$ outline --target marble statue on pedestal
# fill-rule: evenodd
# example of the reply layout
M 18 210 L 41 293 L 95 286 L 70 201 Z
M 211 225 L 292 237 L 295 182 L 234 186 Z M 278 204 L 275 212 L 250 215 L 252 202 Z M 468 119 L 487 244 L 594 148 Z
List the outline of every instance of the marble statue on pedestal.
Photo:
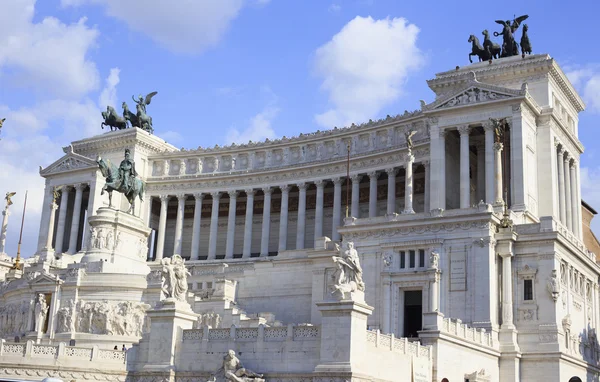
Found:
M 37 295 L 37 299 L 35 309 L 35 331 L 40 334 L 44 333 L 44 328 L 47 315 L 49 307 L 46 302 L 44 294 L 40 293 Z
M 362 278 L 362 267 L 361 269 L 358 253 L 354 247 L 354 242 L 347 242 L 344 244 L 345 248 L 343 251 L 336 243 L 336 248 L 340 256 L 333 256 L 333 260 L 337 265 L 337 269 L 334 276 L 335 280 L 334 289 L 333 293 L 340 292 L 344 298 L 348 292 L 365 291 L 365 285 Z
M 236 356 L 235 351 L 229 350 L 223 359 L 223 365 L 215 374 L 210 382 L 252 382 L 264 382 L 263 375 L 254 372 L 244 368 L 240 360 Z
M 183 258 L 179 255 L 175 254 L 172 258 L 165 258 L 161 260 L 162 268 L 162 289 L 163 299 L 170 299 L 183 302 L 186 302 L 188 287 L 187 280 L 187 276 L 190 275 L 185 266 Z

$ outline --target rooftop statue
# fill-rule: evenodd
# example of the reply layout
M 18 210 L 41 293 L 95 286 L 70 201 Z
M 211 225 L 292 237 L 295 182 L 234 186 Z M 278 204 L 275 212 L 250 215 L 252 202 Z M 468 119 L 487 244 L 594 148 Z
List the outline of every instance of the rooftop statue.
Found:
M 517 17 L 513 19 L 512 24 L 510 20 L 503 21 L 501 20 L 496 20 L 495 22 L 503 26 L 503 32 L 494 32 L 494 36 L 502 35 L 503 37 L 502 52 L 501 57 L 508 57 L 516 55 L 519 55 L 519 48 L 514 38 L 514 34 L 518 28 L 521 22 L 522 22 L 528 18 L 528 15 L 522 15 L 524 16 Z
M 150 104 L 152 97 L 156 95 L 157 91 L 153 91 L 145 96 L 139 95 L 137 99 L 132 96 L 133 101 L 136 103 L 136 111 L 135 113 L 130 110 L 126 102 L 122 102 L 123 113 L 120 117 L 112 106 L 107 106 L 107 110 L 102 112 L 104 120 L 101 125 L 101 127 L 108 126 L 113 130 L 113 128 L 121 130 L 121 129 L 125 129 L 130 125 L 144 130 L 150 133 L 153 133 L 152 117 L 147 114 L 146 106 Z
M 6 203 L 6 208 L 7 208 L 14 203 L 12 201 L 11 199 L 15 194 L 16 196 L 16 192 L 7 192 L 5 197 Z
M 469 60 L 472 64 L 471 56 L 477 56 L 480 62 L 485 61 L 491 62 L 494 59 L 519 55 L 519 45 L 516 41 L 514 35 L 523 21 L 527 19 L 529 15 L 523 15 L 512 20 L 496 20 L 495 22 L 503 26 L 502 32 L 493 32 L 494 37 L 502 36 L 503 41 L 501 46 L 491 40 L 487 29 L 482 32 L 484 39 L 483 45 L 481 45 L 478 38 L 474 35 L 470 35 L 468 42 L 472 44 L 471 52 L 469 55 Z M 521 40 L 522 50 L 522 56 L 524 57 L 526 53 L 531 55 L 531 46 L 527 32 L 528 28 L 524 24 L 523 33 Z
M 96 160 L 102 174 L 105 178 L 106 182 L 101 192 L 102 196 L 106 190 L 109 194 L 109 207 L 112 207 L 112 192 L 116 191 L 125 195 L 131 206 L 127 212 L 133 214 L 135 207 L 135 200 L 138 196 L 141 202 L 143 199 L 143 195 L 145 187 L 145 183 L 141 179 L 137 178 L 137 174 L 134 161 L 130 157 L 130 150 L 125 148 L 125 157 L 118 167 L 114 165 L 108 158 L 106 161 L 99 156 Z

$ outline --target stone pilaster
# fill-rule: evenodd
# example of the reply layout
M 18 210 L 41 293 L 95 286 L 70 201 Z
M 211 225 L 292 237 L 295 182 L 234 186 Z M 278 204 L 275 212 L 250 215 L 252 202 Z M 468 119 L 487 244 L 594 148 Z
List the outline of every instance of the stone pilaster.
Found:
M 167 195 L 160 195 L 159 197 L 161 202 L 161 206 L 159 220 L 159 225 L 157 242 L 156 259 L 154 260 L 158 261 L 163 258 L 164 250 L 164 243 L 166 231 L 166 224 L 167 216 L 168 204 L 170 197 Z
M 315 181 L 317 189 L 316 197 L 315 216 L 315 223 L 314 240 L 316 240 L 323 236 L 323 212 L 324 190 L 324 186 L 325 182 L 322 180 Z
M 56 237 L 55 247 L 55 251 L 58 255 L 63 252 L 63 246 L 67 214 L 67 210 L 69 197 L 69 192 L 72 186 L 62 186 L 61 199 L 59 212 L 58 225 Z
M 377 172 L 369 172 L 368 175 L 370 180 L 369 197 L 369 217 L 377 217 L 377 188 L 378 176 Z
M 262 234 L 261 235 L 261 247 L 260 256 L 268 256 L 269 252 L 270 229 L 271 213 L 271 201 L 272 191 L 271 187 L 266 187 L 263 190 L 264 197 L 263 204 Z
M 246 189 L 245 192 L 247 196 L 246 205 L 245 225 L 244 232 L 243 253 L 243 257 L 246 258 L 251 256 L 252 233 L 253 219 L 254 196 L 255 192 L 253 189 Z
M 470 127 L 467 125 L 457 127 L 460 135 L 460 208 L 470 208 L 470 176 L 469 158 L 470 160 L 469 141 Z
M 289 193 L 289 185 L 284 185 L 280 187 L 282 193 L 281 200 L 280 218 L 279 237 L 279 241 L 278 250 L 283 251 L 287 249 L 288 222 Z
M 212 200 L 211 219 L 209 239 L 208 255 L 208 259 L 216 259 L 216 253 L 218 237 L 218 226 L 219 212 L 220 192 L 211 192 Z
M 496 201 L 496 197 L 494 194 L 494 137 L 495 132 L 493 124 L 489 121 L 484 124 L 485 140 L 485 199 L 484 199 L 487 203 L 492 204 Z
M 392 214 L 396 212 L 396 175 L 398 171 L 396 168 L 390 168 L 386 170 L 388 177 L 388 182 L 387 205 L 387 214 Z
M 198 260 L 200 255 L 199 251 L 200 247 L 201 224 L 201 220 L 202 206 L 204 195 L 201 193 L 194 194 L 195 201 L 194 216 L 192 232 L 192 238 L 190 259 L 194 260 Z
M 78 242 L 80 218 L 82 205 L 82 198 L 84 189 L 87 187 L 87 183 L 75 184 L 76 195 L 75 196 L 74 205 L 71 224 L 71 228 L 69 240 L 69 245 L 67 253 L 72 254 L 77 253 L 77 246 Z
M 403 214 L 414 214 L 415 212 L 413 208 L 413 185 L 414 181 L 413 176 L 413 169 L 414 157 L 410 151 L 406 154 L 405 159 L 406 166 L 405 167 L 405 206 Z
M 225 259 L 232 259 L 234 254 L 235 234 L 236 217 L 237 201 L 238 191 L 229 191 L 229 201 L 228 222 L 227 227 L 226 248 Z
M 351 205 L 351 216 L 359 219 L 359 214 L 360 212 L 359 207 L 360 185 L 360 181 L 363 176 L 356 174 L 351 176 L 352 185 L 352 189 L 351 198 L 352 196 Z
M 302 182 L 302 183 L 297 184 L 299 191 L 299 200 L 298 205 L 297 224 L 296 249 L 304 249 L 305 235 L 306 209 L 306 190 L 307 184 Z
M 174 235 L 174 243 L 173 254 L 182 255 L 181 250 L 182 252 L 182 244 L 183 232 L 184 218 L 185 202 L 187 198 L 187 195 L 183 194 L 176 195 L 178 202 L 177 215 L 176 219 L 176 223 Z

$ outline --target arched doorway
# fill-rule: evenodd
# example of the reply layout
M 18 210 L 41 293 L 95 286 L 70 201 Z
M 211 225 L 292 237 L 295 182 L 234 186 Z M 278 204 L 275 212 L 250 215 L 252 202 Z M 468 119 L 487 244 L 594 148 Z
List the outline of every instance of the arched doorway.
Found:
M 444 378 L 440 381 L 443 382 L 448 382 L 450 381 L 446 378 Z
M 582 382 L 582 380 L 578 377 L 575 376 L 575 377 L 570 378 L 569 381 L 570 382 Z

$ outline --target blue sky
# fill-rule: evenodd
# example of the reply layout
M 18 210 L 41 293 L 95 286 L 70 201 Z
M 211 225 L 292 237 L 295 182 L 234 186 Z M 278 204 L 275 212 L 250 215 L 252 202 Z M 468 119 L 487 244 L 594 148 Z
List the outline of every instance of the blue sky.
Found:
M 62 155 L 61 147 L 74 140 L 102 132 L 100 112 L 107 103 L 118 105 L 135 94 L 159 91 L 147 110 L 153 118 L 156 134 L 177 146 L 189 148 L 295 135 L 420 108 L 419 99 L 433 101 L 433 94 L 424 83 L 437 72 L 468 64 L 469 35 L 502 30 L 493 20 L 528 14 L 529 33 L 535 53 L 548 53 L 559 62 L 589 106 L 580 116 L 580 138 L 587 150 L 582 158 L 583 198 L 600 210 L 600 192 L 594 189 L 600 177 L 599 143 L 592 137 L 600 110 L 600 53 L 597 46 L 596 18 L 600 7 L 597 1 L 573 1 L 550 7 L 547 1 L 461 1 L 457 7 L 453 2 L 362 0 L 168 0 L 0 0 L 4 18 L 0 26 L 0 117 L 7 117 L 0 139 L 0 193 L 16 190 L 15 207 L 22 205 L 23 190 L 30 189 L 23 254 L 35 252 L 44 181 L 38 176 L 38 165 L 46 166 Z M 9 223 L 8 252 L 16 253 L 19 221 L 16 207 Z

